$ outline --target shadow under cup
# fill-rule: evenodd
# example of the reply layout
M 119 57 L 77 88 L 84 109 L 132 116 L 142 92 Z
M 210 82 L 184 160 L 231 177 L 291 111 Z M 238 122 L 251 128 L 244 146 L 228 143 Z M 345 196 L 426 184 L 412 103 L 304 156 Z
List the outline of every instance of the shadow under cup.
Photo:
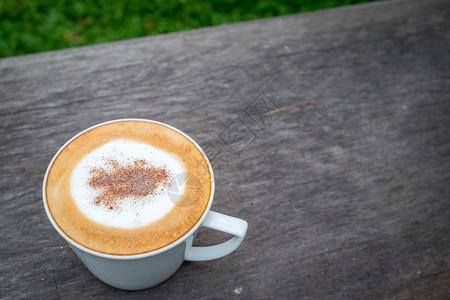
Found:
M 138 290 L 152 287 L 166 280 L 178 270 L 184 260 L 195 261 L 213 260 L 229 254 L 239 247 L 245 236 L 248 226 L 247 222 L 241 219 L 210 211 L 213 200 L 215 185 L 213 171 L 210 163 L 204 152 L 194 140 L 181 131 L 169 125 L 155 121 L 140 119 L 120 119 L 98 124 L 79 133 L 62 146 L 52 159 L 45 174 L 43 185 L 43 202 L 46 213 L 55 230 L 62 236 L 84 264 L 94 275 L 104 282 L 114 287 L 127 290 Z M 211 188 L 209 200 L 207 206 L 198 222 L 184 235 L 168 245 L 153 251 L 131 255 L 115 255 L 102 253 L 85 247 L 73 240 L 63 232 L 54 220 L 48 206 L 46 192 L 48 174 L 54 162 L 63 149 L 75 139 L 86 132 L 100 126 L 121 121 L 142 121 L 162 125 L 179 133 L 192 142 L 201 153 L 208 165 L 211 181 Z M 234 235 L 229 241 L 214 246 L 200 247 L 191 246 L 199 227 L 206 227 Z

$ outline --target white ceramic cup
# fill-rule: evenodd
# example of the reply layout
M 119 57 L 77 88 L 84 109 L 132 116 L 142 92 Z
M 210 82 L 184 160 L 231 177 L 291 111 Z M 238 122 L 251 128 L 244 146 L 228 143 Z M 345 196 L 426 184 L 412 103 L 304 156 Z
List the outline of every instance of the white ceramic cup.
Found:
M 178 270 L 184 260 L 191 261 L 203 261 L 216 259 L 229 254 L 239 247 L 245 236 L 248 225 L 246 221 L 216 212 L 210 211 L 213 200 L 215 185 L 213 171 L 210 163 L 204 152 L 196 142 L 185 133 L 169 125 L 159 122 L 141 119 L 120 119 L 98 124 L 79 133 L 60 148 L 51 161 L 45 175 L 43 185 L 43 200 L 46 213 L 51 223 L 56 230 L 66 241 L 89 270 L 102 281 L 114 287 L 127 290 L 138 290 L 152 287 L 166 280 Z M 145 253 L 133 255 L 110 255 L 91 250 L 79 244 L 66 235 L 52 218 L 47 204 L 45 187 L 49 170 L 59 153 L 74 139 L 87 131 L 99 126 L 120 121 L 134 121 L 132 120 L 150 122 L 163 125 L 176 131 L 188 138 L 202 153 L 208 165 L 211 177 L 211 193 L 207 208 L 196 225 L 183 236 L 165 247 Z M 213 246 L 201 247 L 191 246 L 199 227 L 206 227 L 234 235 L 229 241 Z

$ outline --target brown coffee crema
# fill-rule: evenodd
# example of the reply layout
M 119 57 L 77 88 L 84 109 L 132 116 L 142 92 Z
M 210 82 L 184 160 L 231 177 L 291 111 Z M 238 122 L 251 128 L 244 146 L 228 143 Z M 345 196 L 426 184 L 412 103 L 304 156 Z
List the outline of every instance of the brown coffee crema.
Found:
M 192 142 L 181 134 L 163 125 L 150 122 L 133 120 L 110 123 L 96 127 L 84 133 L 73 140 L 61 151 L 51 166 L 49 171 L 45 188 L 47 204 L 52 217 L 62 231 L 73 240 L 89 249 L 103 253 L 117 255 L 130 255 L 148 252 L 167 246 L 185 235 L 200 219 L 207 207 L 211 192 L 211 177 L 208 165 L 202 154 Z M 73 169 L 87 154 L 99 147 L 116 139 L 127 139 L 156 147 L 177 156 L 183 162 L 186 173 L 195 178 L 197 184 L 193 186 L 186 184 L 183 196 L 170 212 L 162 218 L 152 223 L 138 228 L 128 229 L 110 227 L 99 224 L 87 218 L 78 208 L 70 193 L 70 182 Z M 119 193 L 138 195 L 152 193 L 155 184 L 168 184 L 167 172 L 163 169 L 152 169 L 141 162 L 135 162 L 127 168 L 115 168 L 110 175 L 101 170 L 93 170 L 93 175 L 90 184 L 102 186 L 107 180 L 121 182 L 114 189 L 105 189 L 97 200 L 99 205 L 110 205 L 114 210 L 114 201 L 121 197 Z M 153 186 L 137 185 L 133 181 L 133 175 L 152 181 Z

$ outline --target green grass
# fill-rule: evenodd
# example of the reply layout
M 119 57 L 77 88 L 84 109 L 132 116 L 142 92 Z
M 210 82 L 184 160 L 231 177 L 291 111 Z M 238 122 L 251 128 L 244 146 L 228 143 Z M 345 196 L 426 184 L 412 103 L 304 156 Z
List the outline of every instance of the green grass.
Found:
M 350 4 L 373 1 L 374 0 L 303 0 L 291 1 L 287 0 L 259 1 L 237 0 L 192 1 L 184 0 L 153 1 L 101 0 L 63 0 L 59 1 L 41 0 L 0 0 L 0 57 L 5 57 L 100 43 L 124 39 L 217 25 L 316 10 Z

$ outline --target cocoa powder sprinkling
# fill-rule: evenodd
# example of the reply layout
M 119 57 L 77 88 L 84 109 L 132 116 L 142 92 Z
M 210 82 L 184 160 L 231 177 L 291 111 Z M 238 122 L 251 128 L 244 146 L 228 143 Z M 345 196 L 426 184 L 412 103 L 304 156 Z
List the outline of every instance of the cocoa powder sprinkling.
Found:
M 94 200 L 94 204 L 98 206 L 104 206 L 111 210 L 116 210 L 120 201 L 125 198 L 130 197 L 136 200 L 143 197 L 156 194 L 158 187 L 163 186 L 168 186 L 170 177 L 170 173 L 163 167 L 156 167 L 149 165 L 143 160 L 137 160 L 132 164 L 125 166 L 120 166 L 117 161 L 111 160 L 107 163 L 112 167 L 107 170 L 103 168 L 95 168 L 90 171 L 92 176 L 88 183 L 92 187 L 96 189 L 100 189 L 101 193 Z

